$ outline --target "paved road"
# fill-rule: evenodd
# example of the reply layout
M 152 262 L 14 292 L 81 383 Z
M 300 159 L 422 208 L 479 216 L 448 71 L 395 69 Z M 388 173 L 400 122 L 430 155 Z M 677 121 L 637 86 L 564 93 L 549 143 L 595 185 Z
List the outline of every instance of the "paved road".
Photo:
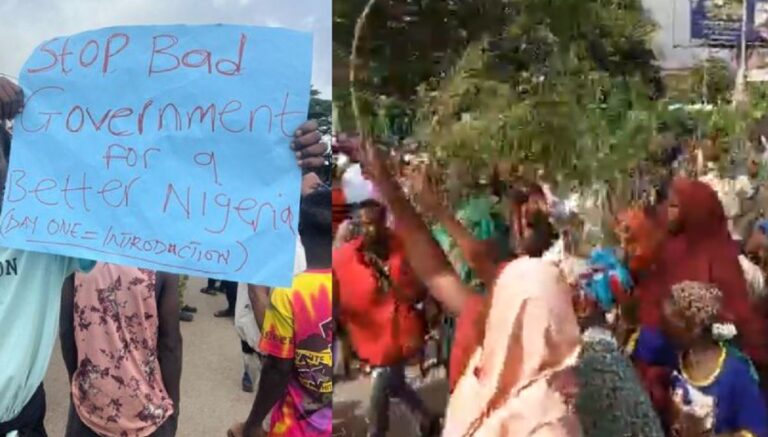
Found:
M 241 391 L 240 384 L 243 368 L 239 339 L 230 319 L 217 319 L 212 316 L 214 312 L 227 306 L 223 293 L 215 297 L 202 294 L 198 291 L 204 283 L 199 279 L 190 279 L 186 299 L 188 304 L 198 307 L 198 313 L 192 323 L 181 323 L 184 341 L 183 367 L 181 393 L 181 416 L 177 435 L 181 437 L 208 437 L 225 436 L 229 426 L 236 421 L 245 420 L 254 396 Z M 45 383 L 48 403 L 46 426 L 51 437 L 59 437 L 64 435 L 69 404 L 69 391 L 65 367 L 57 343 Z
M 370 380 L 364 377 L 352 381 L 337 383 L 334 387 L 334 436 L 365 437 L 366 421 L 365 417 L 370 394 Z M 436 412 L 444 413 L 447 399 L 447 383 L 444 371 L 434 371 L 425 379 L 416 376 L 412 376 L 412 383 L 419 391 L 429 408 Z M 390 409 L 390 426 L 389 435 L 400 437 L 419 437 L 418 428 L 413 417 L 404 406 L 395 401 Z M 413 375 L 419 372 L 413 372 L 409 369 L 408 375 Z

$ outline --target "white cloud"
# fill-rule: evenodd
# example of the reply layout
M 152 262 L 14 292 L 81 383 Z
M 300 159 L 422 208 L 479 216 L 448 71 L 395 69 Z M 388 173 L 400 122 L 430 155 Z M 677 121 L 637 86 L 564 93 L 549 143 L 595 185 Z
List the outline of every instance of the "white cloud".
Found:
M 312 31 L 314 40 L 313 83 L 325 96 L 331 97 L 331 0 L 166 0 L 162 1 L 146 0 L 40 0 L 34 1 L 0 0 L 0 16 L 4 17 L 3 26 L 0 26 L 0 41 L 6 42 L 4 50 L 0 50 L 0 72 L 16 76 L 27 58 L 37 45 L 46 40 L 55 37 L 108 26 L 146 24 L 199 24 L 222 23 L 285 27 L 308 31 Z

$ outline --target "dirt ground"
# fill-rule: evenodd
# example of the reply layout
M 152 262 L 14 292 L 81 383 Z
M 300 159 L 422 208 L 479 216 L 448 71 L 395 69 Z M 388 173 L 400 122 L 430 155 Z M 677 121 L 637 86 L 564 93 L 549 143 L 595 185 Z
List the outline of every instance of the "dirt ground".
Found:
M 337 383 L 334 387 L 334 436 L 357 437 L 365 437 L 367 424 L 366 413 L 368 408 L 370 393 L 370 379 L 366 377 L 361 377 L 354 380 Z M 443 413 L 445 409 L 448 395 L 448 386 L 444 370 L 435 370 L 423 380 L 415 367 L 408 371 L 409 380 L 418 390 L 429 407 L 436 413 Z M 390 424 L 389 435 L 400 437 L 415 437 L 419 436 L 417 423 L 414 418 L 404 406 L 397 401 L 393 401 L 390 411 Z

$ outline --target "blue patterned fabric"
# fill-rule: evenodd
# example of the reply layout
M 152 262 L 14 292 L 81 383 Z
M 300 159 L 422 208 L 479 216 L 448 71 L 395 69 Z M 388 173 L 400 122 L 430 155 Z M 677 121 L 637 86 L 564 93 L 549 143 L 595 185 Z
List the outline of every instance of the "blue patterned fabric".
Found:
M 612 309 L 616 303 L 611 287 L 612 282 L 620 285 L 624 292 L 628 292 L 632 289 L 633 284 L 629 271 L 617 257 L 616 252 L 613 248 L 597 248 L 592 251 L 589 261 L 590 274 L 584 278 L 583 287 L 588 294 L 597 301 L 603 310 L 608 311 Z

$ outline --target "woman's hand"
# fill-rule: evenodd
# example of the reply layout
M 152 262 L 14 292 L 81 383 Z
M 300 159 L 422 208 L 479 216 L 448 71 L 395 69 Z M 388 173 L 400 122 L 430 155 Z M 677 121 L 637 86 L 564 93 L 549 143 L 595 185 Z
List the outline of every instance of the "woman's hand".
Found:
M 422 166 L 415 170 L 411 176 L 411 181 L 416 199 L 422 211 L 435 217 L 439 217 L 441 213 L 445 213 L 445 209 L 442 203 L 432 180 L 431 180 L 426 167 Z

